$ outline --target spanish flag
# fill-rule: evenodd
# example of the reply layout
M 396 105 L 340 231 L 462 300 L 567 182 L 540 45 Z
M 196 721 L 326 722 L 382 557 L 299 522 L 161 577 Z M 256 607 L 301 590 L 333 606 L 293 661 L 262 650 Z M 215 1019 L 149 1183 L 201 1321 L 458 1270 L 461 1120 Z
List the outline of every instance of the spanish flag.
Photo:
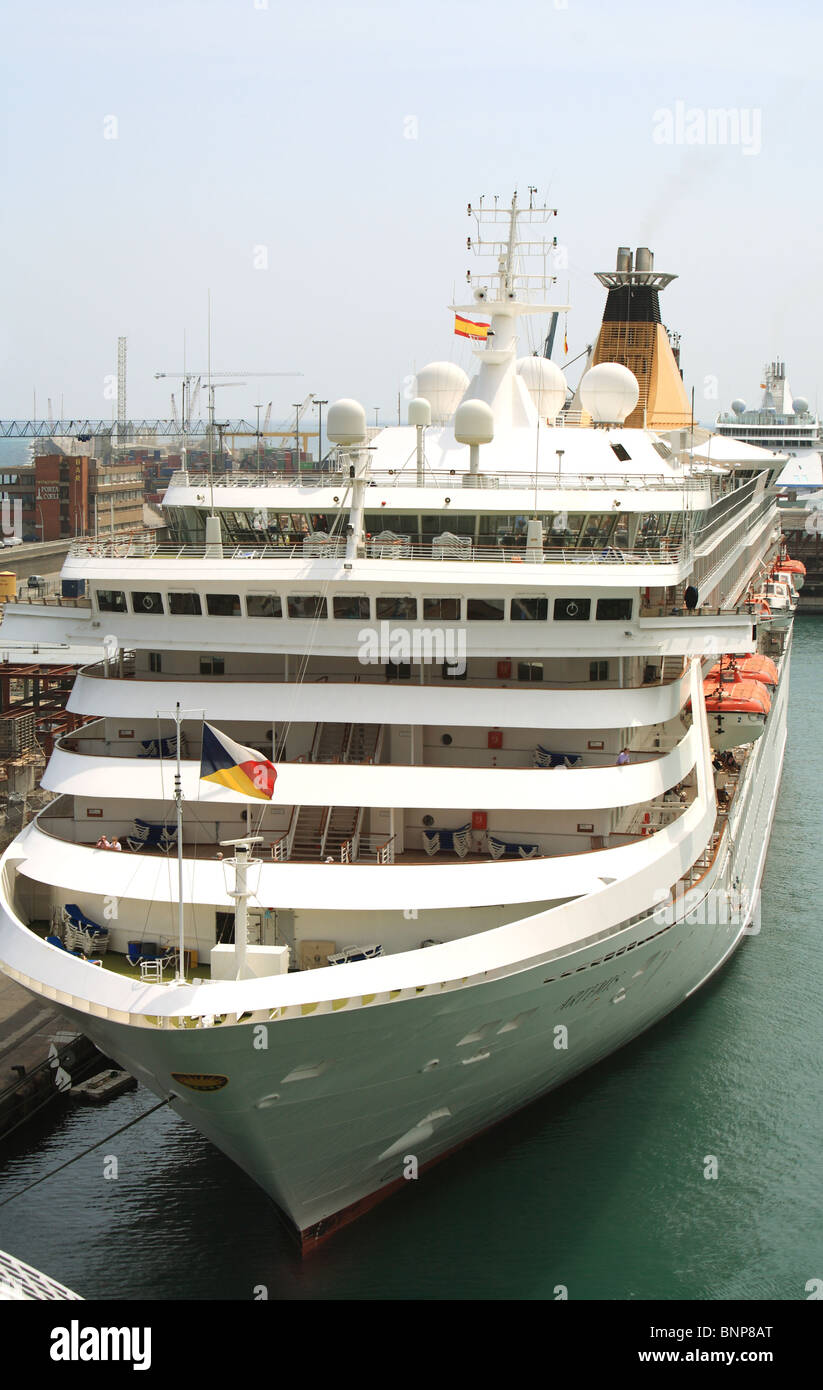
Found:
M 475 322 L 456 315 L 454 333 L 456 335 L 480 341 L 486 341 L 489 331 L 489 325 Z
M 240 745 L 204 721 L 200 776 L 200 780 L 208 780 L 245 795 L 266 800 L 272 799 L 277 774 L 274 765 L 257 751 Z

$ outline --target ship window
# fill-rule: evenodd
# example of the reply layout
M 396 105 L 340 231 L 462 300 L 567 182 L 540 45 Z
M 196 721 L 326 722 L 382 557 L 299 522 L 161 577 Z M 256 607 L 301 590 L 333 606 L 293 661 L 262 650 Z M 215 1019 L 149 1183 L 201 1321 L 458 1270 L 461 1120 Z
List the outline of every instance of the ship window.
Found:
M 591 599 L 587 598 L 559 598 L 555 600 L 553 616 L 555 621 L 587 621 L 590 616 Z
M 151 672 L 158 673 L 162 671 L 162 654 L 157 652 L 148 652 L 149 662 L 149 669 Z
M 405 596 L 389 597 L 385 596 L 376 598 L 376 619 L 398 619 L 417 620 L 417 599 L 413 596 Z
M 110 590 L 96 590 L 97 605 L 100 611 L 105 612 L 125 612 L 127 608 L 125 594 L 123 591 Z
M 534 662 L 518 662 L 517 677 L 518 681 L 543 681 L 543 664 Z
M 445 661 L 442 666 L 442 676 L 444 680 L 465 680 L 467 675 L 467 669 L 465 661 L 457 661 L 453 662 Z
M 611 447 L 619 461 L 630 461 L 631 457 L 630 455 L 623 445 L 619 443 L 611 443 Z
M 246 602 L 247 616 L 254 617 L 282 618 L 282 601 L 279 595 L 268 595 L 254 594 L 247 595 Z
M 201 615 L 202 611 L 200 598 L 199 594 L 192 592 L 169 592 L 168 596 L 169 610 L 170 614 L 185 615 Z
M 435 619 L 460 620 L 461 614 L 461 599 L 456 597 L 423 597 L 423 619 Z
M 294 618 L 325 619 L 327 615 L 326 600 L 322 595 L 290 595 L 287 600 L 288 616 Z
M 668 460 L 672 457 L 672 448 L 664 441 L 660 440 L 658 441 L 654 441 L 652 446 L 661 458 Z
M 333 597 L 333 616 L 337 619 L 343 619 L 368 620 L 370 616 L 370 600 L 367 596 L 337 595 Z
M 467 620 L 484 621 L 494 621 L 503 620 L 505 612 L 505 600 L 501 598 L 497 599 L 483 598 L 468 598 L 467 603 Z
M 608 661 L 602 660 L 590 662 L 589 675 L 590 681 L 602 681 L 608 679 Z
M 387 680 L 411 680 L 411 664 L 407 663 L 400 663 L 388 662 L 385 668 Z
M 206 594 L 207 609 L 209 616 L 240 616 L 241 612 L 239 595 L 234 594 Z
M 225 672 L 225 659 L 221 656 L 200 656 L 200 675 L 223 675 Z
M 631 620 L 633 607 L 633 602 L 631 598 L 599 598 L 596 604 L 596 620 L 627 621 Z
M 163 606 L 162 595 L 158 592 L 138 591 L 132 591 L 132 609 L 134 613 L 163 613 Z
M 531 620 L 546 620 L 548 616 L 548 599 L 544 597 L 516 597 L 511 599 L 511 619 L 524 621 Z

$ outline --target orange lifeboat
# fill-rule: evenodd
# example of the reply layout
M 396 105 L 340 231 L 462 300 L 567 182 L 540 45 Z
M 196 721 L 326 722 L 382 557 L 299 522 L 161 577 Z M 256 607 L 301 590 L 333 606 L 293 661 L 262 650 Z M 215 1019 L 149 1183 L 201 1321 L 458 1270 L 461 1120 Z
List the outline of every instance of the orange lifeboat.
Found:
M 752 742 L 762 735 L 771 705 L 771 697 L 764 684 L 754 679 L 741 679 L 727 683 L 716 676 L 706 677 L 703 683 L 704 696 L 709 722 L 710 739 L 713 749 L 723 751 Z
M 747 680 L 759 682 L 772 691 L 778 684 L 778 672 L 775 663 L 767 656 L 756 654 L 742 656 L 724 656 L 719 663 L 712 667 L 706 679 L 707 682 L 721 683 L 725 686 Z
M 786 572 L 792 575 L 797 589 L 802 588 L 806 574 L 806 568 L 803 562 L 791 559 L 787 556 L 783 556 L 779 561 L 775 562 L 775 569 Z

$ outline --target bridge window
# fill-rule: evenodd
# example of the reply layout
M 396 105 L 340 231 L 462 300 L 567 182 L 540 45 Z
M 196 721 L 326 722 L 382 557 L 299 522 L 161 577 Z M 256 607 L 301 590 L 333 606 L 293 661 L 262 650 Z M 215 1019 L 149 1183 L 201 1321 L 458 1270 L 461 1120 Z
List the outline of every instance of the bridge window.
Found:
M 539 621 L 548 619 L 548 599 L 544 597 L 516 597 L 511 599 L 511 621 Z
M 631 457 L 629 453 L 621 443 L 612 442 L 611 447 L 619 461 L 629 461 Z
M 201 615 L 202 611 L 200 598 L 199 594 L 192 592 L 168 592 L 169 613 L 177 615 Z
M 132 591 L 132 609 L 135 614 L 142 613 L 148 614 L 157 613 L 164 613 L 162 593 L 145 591 Z
M 461 616 L 461 599 L 456 597 L 423 597 L 423 616 L 425 620 L 432 619 L 450 620 L 459 621 Z
M 246 599 L 247 617 L 282 618 L 282 601 L 279 595 L 249 594 Z
M 385 667 L 386 677 L 387 680 L 411 680 L 411 665 L 408 663 L 402 663 L 388 662 Z
M 200 656 L 200 675 L 215 675 L 222 676 L 225 672 L 225 658 L 221 656 L 204 656 Z
M 518 681 L 527 681 L 531 682 L 538 681 L 543 682 L 543 664 L 534 662 L 518 662 L 517 677 Z
M 608 661 L 604 660 L 599 660 L 590 662 L 589 677 L 590 681 L 604 681 L 608 679 Z
M 505 611 L 505 600 L 501 598 L 468 598 L 467 603 L 467 618 L 471 621 L 492 621 L 503 620 Z
M 417 616 L 417 599 L 412 596 L 385 596 L 376 598 L 376 619 L 385 619 L 416 620 Z
M 206 594 L 207 608 L 209 616 L 241 616 L 241 608 L 239 595 L 233 594 Z
M 290 595 L 287 600 L 288 614 L 289 618 L 304 619 L 325 619 L 327 615 L 326 599 L 319 595 Z
M 333 616 L 337 619 L 343 619 L 368 620 L 370 616 L 370 600 L 367 596 L 337 595 L 333 597 Z
M 127 612 L 127 607 L 125 594 L 123 591 L 109 590 L 96 590 L 97 605 L 100 611 L 105 612 Z
M 559 598 L 555 600 L 553 616 L 555 621 L 588 621 L 590 616 L 591 600 L 587 598 Z
M 631 620 L 633 608 L 633 602 L 631 598 L 602 598 L 597 600 L 596 611 L 596 619 L 610 621 L 627 621 Z

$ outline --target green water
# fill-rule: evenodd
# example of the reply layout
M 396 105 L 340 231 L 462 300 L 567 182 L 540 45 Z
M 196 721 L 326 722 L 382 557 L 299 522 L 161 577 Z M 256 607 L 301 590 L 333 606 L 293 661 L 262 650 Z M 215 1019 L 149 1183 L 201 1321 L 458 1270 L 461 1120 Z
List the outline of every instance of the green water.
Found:
M 570 1299 L 804 1299 L 807 1280 L 823 1277 L 821 1250 L 821 998 L 823 994 L 821 791 L 823 772 L 819 687 L 823 669 L 823 618 L 796 620 L 788 744 L 782 788 L 763 886 L 762 933 L 747 938 L 725 970 L 693 1000 L 607 1062 L 479 1140 L 346 1231 L 301 1266 L 263 1193 L 172 1114 L 159 1113 L 0 1212 L 0 1245 L 90 1297 L 250 1299 L 264 1285 L 270 1298 L 550 1298 L 564 1285 Z M 0 1198 L 109 1133 L 154 1100 L 140 1090 L 98 1112 L 76 1111 L 25 1140 L 0 1168 Z M 103 1158 L 118 1157 L 118 1180 L 103 1180 Z M 717 1179 L 704 1177 L 705 1159 L 717 1158 Z

